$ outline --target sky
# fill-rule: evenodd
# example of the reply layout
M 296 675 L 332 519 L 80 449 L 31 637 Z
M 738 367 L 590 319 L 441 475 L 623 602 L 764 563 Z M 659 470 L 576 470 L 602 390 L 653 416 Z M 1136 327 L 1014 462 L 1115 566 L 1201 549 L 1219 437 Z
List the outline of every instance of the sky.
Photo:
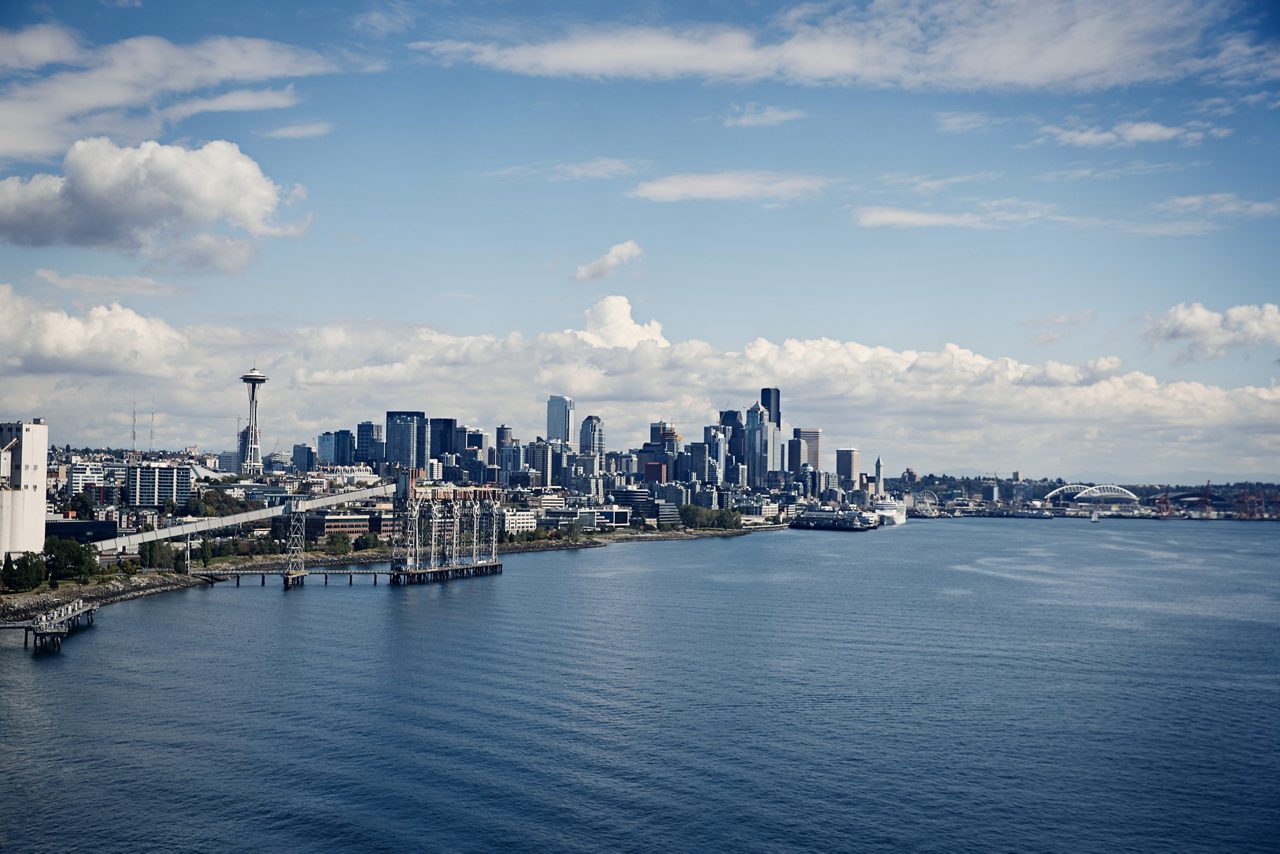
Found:
M 135 408 L 139 447 L 230 449 L 248 399 L 237 377 L 255 364 L 270 377 L 259 403 L 264 450 L 281 450 L 394 409 L 420 409 L 488 430 L 507 422 L 525 442 L 544 432 L 547 395 L 574 396 L 578 416 L 601 415 L 610 449 L 638 446 L 652 420 L 672 421 L 691 442 L 720 409 L 749 407 L 763 385 L 780 387 L 785 426 L 821 428 L 827 468 L 837 447 L 856 447 L 889 469 L 1136 482 L 1280 479 L 1280 10 L 1271 4 L 1209 0 L 887 0 L 821 3 L 205 2 L 85 1 L 0 4 L 0 418 L 47 417 L 55 444 L 129 447 Z

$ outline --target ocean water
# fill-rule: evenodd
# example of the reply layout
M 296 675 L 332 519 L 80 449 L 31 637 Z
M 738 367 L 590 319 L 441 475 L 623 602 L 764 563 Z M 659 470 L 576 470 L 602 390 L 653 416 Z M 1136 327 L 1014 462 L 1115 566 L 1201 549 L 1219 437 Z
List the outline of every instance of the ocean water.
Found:
M 0 639 L 0 851 L 272 850 L 855 851 L 1275 851 L 1280 837 L 1280 524 L 968 519 L 927 521 L 865 534 L 783 531 L 730 539 L 619 545 L 604 549 L 509 556 L 504 575 L 405 588 L 315 578 L 302 590 L 226 584 L 113 605 L 54 654 L 24 652 L 17 632 Z

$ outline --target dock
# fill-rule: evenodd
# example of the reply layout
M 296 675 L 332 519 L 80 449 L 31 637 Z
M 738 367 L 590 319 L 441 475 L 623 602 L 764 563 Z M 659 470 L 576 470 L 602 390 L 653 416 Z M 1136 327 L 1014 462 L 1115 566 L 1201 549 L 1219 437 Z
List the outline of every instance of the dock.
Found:
M 60 650 L 62 640 L 80 627 L 92 624 L 98 605 L 78 599 L 41 614 L 30 620 L 0 623 L 0 630 L 22 630 L 24 634 L 24 649 L 34 641 L 35 650 Z
M 433 567 L 423 565 L 409 566 L 402 562 L 393 563 L 390 567 L 378 566 L 359 567 L 354 566 L 330 567 L 320 565 L 302 569 L 276 568 L 268 569 L 256 568 L 201 570 L 194 568 L 190 574 L 213 581 L 228 581 L 234 578 L 236 586 L 240 586 L 242 578 L 258 576 L 261 586 L 265 586 L 267 576 L 279 576 L 285 590 L 303 587 L 309 577 L 322 577 L 324 586 L 328 585 L 331 577 L 347 576 L 349 586 L 353 585 L 355 576 L 372 577 L 373 584 L 378 585 L 380 575 L 393 585 L 436 583 L 452 580 L 501 574 L 503 565 L 499 560 L 481 560 L 476 562 L 463 562 Z

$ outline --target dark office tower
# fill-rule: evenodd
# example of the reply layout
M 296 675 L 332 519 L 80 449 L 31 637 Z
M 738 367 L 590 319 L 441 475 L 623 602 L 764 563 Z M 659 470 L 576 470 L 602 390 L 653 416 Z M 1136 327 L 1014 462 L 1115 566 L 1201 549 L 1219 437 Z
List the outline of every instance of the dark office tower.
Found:
M 605 451 L 605 437 L 601 417 L 593 415 L 588 415 L 581 424 L 579 449 L 581 454 L 603 459 Z
M 446 453 L 458 453 L 459 449 L 456 447 L 455 434 L 457 427 L 457 419 L 451 418 L 430 418 L 429 422 L 430 434 L 430 451 L 429 458 Z
M 425 413 L 421 411 L 387 411 L 386 416 L 386 426 L 385 459 L 388 464 L 408 468 L 424 468 L 429 457 L 429 436 Z
M 746 451 L 745 440 L 745 424 L 743 413 L 738 410 L 726 410 L 720 412 L 719 424 L 723 428 L 727 442 L 727 453 L 735 462 L 744 464 Z
M 340 466 L 350 466 L 355 464 L 356 436 L 349 430 L 342 429 L 334 432 L 333 456 L 333 464 Z
M 780 390 L 777 388 L 762 388 L 760 398 L 761 405 L 768 409 L 770 415 L 769 421 L 774 425 L 775 429 L 781 429 L 780 400 Z
M 495 433 L 495 446 L 499 449 L 515 444 L 512 428 L 504 424 L 497 427 Z
M 361 463 L 377 464 L 380 454 L 377 454 L 377 446 L 382 444 L 383 436 L 383 426 L 370 421 L 364 421 L 357 424 L 355 461 Z

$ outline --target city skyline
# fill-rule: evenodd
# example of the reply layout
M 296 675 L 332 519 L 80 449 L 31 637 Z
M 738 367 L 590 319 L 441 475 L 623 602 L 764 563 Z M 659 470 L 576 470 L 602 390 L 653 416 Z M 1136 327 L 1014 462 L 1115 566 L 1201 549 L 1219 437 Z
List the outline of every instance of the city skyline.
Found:
M 650 422 L 669 421 L 692 433 L 728 407 L 746 408 L 765 387 L 782 388 L 787 426 L 821 429 L 826 467 L 835 448 L 856 447 L 897 471 L 1023 471 L 1100 480 L 1280 479 L 1280 326 L 1272 250 L 1280 221 L 1280 177 L 1270 163 L 1280 127 L 1280 24 L 1269 5 L 1132 1 L 1103 4 L 1022 3 L 621 7 L 560 3 L 535 18 L 503 4 L 340 3 L 324 15 L 234 2 L 179 10 L 155 4 L 39 4 L 0 12 L 0 372 L 9 418 L 47 417 L 53 444 L 126 445 L 134 401 L 155 401 L 155 445 L 232 449 L 245 406 L 238 378 L 253 363 L 273 379 L 261 392 L 262 453 L 405 408 L 492 430 L 504 422 L 526 441 L 542 432 L 547 395 L 564 395 L 603 420 L 611 448 L 640 445 Z

